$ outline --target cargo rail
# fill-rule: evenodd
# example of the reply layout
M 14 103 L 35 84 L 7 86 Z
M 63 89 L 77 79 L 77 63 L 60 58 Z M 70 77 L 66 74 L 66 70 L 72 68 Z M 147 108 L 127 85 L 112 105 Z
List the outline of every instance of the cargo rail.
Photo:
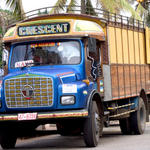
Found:
M 65 5 L 61 11 L 59 11 L 58 6 L 45 7 L 37 9 L 27 12 L 23 14 L 21 19 L 14 20 L 16 19 L 7 16 L 6 19 L 6 23 L 8 27 L 16 23 L 17 22 L 24 20 L 30 19 L 39 16 L 55 14 L 63 14 L 61 13 L 70 14 L 70 13 L 77 14 L 84 14 L 99 18 L 105 22 L 109 23 L 113 23 L 122 25 L 126 25 L 134 28 L 135 27 L 141 29 L 143 29 L 145 26 L 144 22 L 133 18 L 131 17 L 124 16 L 119 14 L 111 13 L 108 11 L 101 9 L 95 8 L 91 9 L 90 7 L 86 7 L 85 11 L 84 12 L 81 8 L 81 6 L 78 6 L 72 7 L 69 11 L 68 6 L 69 5 Z M 57 11 L 52 11 L 52 10 L 56 10 Z

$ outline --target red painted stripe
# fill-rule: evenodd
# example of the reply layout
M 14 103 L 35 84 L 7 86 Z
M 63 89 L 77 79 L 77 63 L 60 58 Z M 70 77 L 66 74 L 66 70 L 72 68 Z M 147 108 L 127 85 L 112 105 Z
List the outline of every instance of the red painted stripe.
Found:
M 69 74 L 72 74 L 74 72 L 64 72 L 66 73 L 57 74 L 57 76 L 61 76 Z

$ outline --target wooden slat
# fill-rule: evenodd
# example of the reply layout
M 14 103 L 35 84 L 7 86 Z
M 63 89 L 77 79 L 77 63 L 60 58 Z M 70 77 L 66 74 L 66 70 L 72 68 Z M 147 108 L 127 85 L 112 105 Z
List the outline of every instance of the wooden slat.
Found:
M 125 95 L 125 90 L 124 85 L 125 87 L 124 83 L 125 85 L 124 80 L 124 76 L 123 72 L 124 74 L 123 69 L 123 65 L 119 65 L 118 68 L 118 78 L 119 82 L 118 80 L 119 84 L 119 96 L 121 96 L 121 97 Z
M 137 91 L 140 91 L 141 89 L 141 69 L 140 71 L 141 67 L 140 65 L 136 65 L 135 68 L 136 66 L 136 81 Z
M 129 95 L 131 96 L 135 95 L 133 96 L 139 95 L 141 90 L 144 89 L 147 91 L 145 92 L 150 92 L 150 66 L 148 65 L 122 65 L 114 64 L 112 65 L 111 66 L 111 78 L 112 86 L 111 84 L 112 93 L 112 97 L 115 98 L 125 98 L 129 96 Z
M 148 65 L 146 65 L 146 70 L 145 68 L 146 72 L 145 71 L 146 78 L 146 91 L 149 91 L 150 87 L 150 81 L 149 83 L 150 79 L 150 66 Z
M 111 74 L 112 88 L 111 86 L 112 90 L 112 96 L 114 97 L 118 97 L 119 95 L 118 89 L 119 91 L 118 86 L 118 80 L 117 76 L 118 78 L 117 73 L 117 66 L 116 65 L 112 65 L 111 68 Z
M 130 66 L 129 65 L 125 65 L 124 67 L 125 75 L 125 95 L 131 95 L 130 81 L 130 73 L 129 75 L 130 67 L 129 69 Z
M 145 79 L 145 69 L 143 64 L 141 67 L 141 76 L 142 88 L 145 89 L 146 88 L 145 84 L 146 86 Z
M 132 94 L 135 94 L 136 92 L 136 84 L 135 71 L 135 67 L 136 66 L 132 65 L 130 67 L 130 71 L 131 85 L 131 90 Z

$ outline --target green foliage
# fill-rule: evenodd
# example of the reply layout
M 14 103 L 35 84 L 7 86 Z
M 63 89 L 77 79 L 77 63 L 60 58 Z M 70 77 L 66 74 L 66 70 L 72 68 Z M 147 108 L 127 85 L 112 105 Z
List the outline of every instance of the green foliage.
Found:
M 150 13 L 149 13 L 146 18 L 146 24 L 150 29 Z
M 67 2 L 67 0 L 57 0 L 56 5 L 55 3 L 55 7 L 52 8 L 50 12 L 50 14 L 53 13 L 58 13 L 63 10 L 64 10 L 64 8 Z
M 74 8 L 77 4 L 76 0 L 71 0 L 67 9 L 67 12 L 70 13 L 74 13 Z
M 0 9 L 0 15 L 3 21 L 4 22 L 1 21 L 0 23 L 1 27 L 3 30 L 3 32 L 5 32 L 8 25 L 10 25 L 10 24 L 15 22 L 21 19 L 17 17 L 19 16 L 15 16 L 10 10 L 6 10 Z
M 132 0 L 98 0 L 99 2 L 105 10 L 109 11 L 109 12 L 118 14 L 122 11 L 130 12 L 133 18 L 134 17 L 135 19 L 142 20 L 138 12 L 135 11 L 133 7 L 132 7 L 130 3 L 134 3 L 133 2 Z
M 2 27 L 0 25 L 0 35 L 2 35 Z
M 98 0 L 98 1 L 102 7 L 104 9 L 112 13 L 119 13 L 119 8 L 118 10 L 119 6 L 117 2 L 116 4 L 116 0 Z
M 22 4 L 22 0 L 4 0 L 6 4 L 12 12 L 15 17 L 16 19 L 17 17 L 17 20 L 23 19 L 24 17 L 24 10 Z
M 144 16 L 148 15 L 147 14 L 147 10 L 139 3 L 136 8 L 136 12 L 141 16 L 141 19 L 142 17 L 144 21 Z
M 46 8 L 45 11 L 40 11 L 39 9 L 38 14 L 38 15 L 47 14 L 48 14 L 48 12 Z
M 97 15 L 94 9 L 90 0 L 87 0 L 86 3 L 86 14 L 96 15 L 95 16 Z
M 130 12 L 135 19 L 141 20 L 141 18 L 138 11 L 137 13 L 131 5 L 132 4 L 136 1 L 132 0 L 96 0 L 97 4 L 97 7 L 99 7 L 99 6 L 108 11 L 112 13 L 114 13 L 118 14 L 123 11 Z M 51 9 L 50 13 L 60 13 L 62 11 L 69 12 L 74 13 L 74 11 L 73 10 L 76 5 L 77 1 L 78 0 L 57 0 L 57 1 L 54 8 Z M 89 12 L 93 15 L 97 15 L 92 5 L 92 0 L 85 0 L 85 4 L 84 5 L 83 0 L 80 0 L 81 4 L 81 8 L 83 9 L 84 7 L 82 6 L 85 6 L 85 11 L 82 10 L 82 12 L 84 12 L 88 14 L 89 14 Z M 70 2 L 68 7 L 66 11 L 65 6 L 67 2 Z

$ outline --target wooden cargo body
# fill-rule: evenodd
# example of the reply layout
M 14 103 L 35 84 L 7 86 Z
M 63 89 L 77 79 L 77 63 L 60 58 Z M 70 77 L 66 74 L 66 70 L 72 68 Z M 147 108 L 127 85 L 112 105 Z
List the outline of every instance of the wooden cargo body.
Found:
M 132 26 L 124 25 L 122 24 L 108 23 L 106 27 L 107 33 L 107 40 L 108 50 L 105 49 L 105 51 L 108 51 L 108 63 L 109 65 L 104 65 L 104 68 L 107 66 L 106 72 L 105 69 L 104 70 L 104 76 L 105 78 L 105 74 L 109 73 L 110 75 L 110 79 L 106 78 L 106 80 L 104 77 L 105 85 L 108 84 L 112 88 L 108 91 L 109 90 L 105 88 L 105 100 L 111 100 L 122 99 L 130 97 L 134 97 L 140 95 L 141 90 L 143 89 L 146 91 L 146 95 L 150 93 L 150 71 L 149 60 L 150 56 L 149 47 L 149 29 L 140 28 Z

